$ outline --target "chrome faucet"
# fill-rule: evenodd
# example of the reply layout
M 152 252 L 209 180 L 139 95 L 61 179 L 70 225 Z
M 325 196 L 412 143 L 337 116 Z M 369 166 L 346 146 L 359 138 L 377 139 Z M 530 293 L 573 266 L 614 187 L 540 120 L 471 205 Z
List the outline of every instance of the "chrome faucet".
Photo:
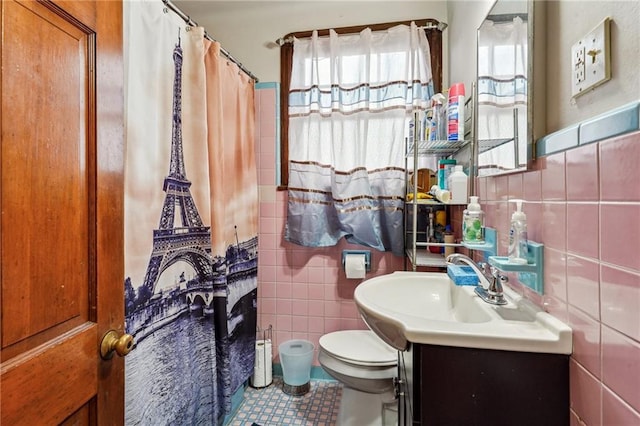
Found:
M 503 284 L 508 282 L 508 277 L 502 275 L 498 269 L 483 262 L 477 264 L 469 257 L 460 253 L 455 253 L 450 255 L 446 258 L 446 262 L 450 264 L 458 264 L 463 263 L 471 267 L 478 277 L 480 283 L 475 289 L 475 293 L 484 301 L 491 304 L 502 305 L 507 304 L 507 300 L 504 298 L 503 289 Z

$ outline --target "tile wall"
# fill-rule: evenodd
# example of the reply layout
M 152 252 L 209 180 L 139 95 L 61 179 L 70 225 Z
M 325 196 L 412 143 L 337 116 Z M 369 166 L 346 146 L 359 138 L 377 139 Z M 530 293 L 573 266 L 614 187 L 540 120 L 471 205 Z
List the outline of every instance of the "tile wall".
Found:
M 574 333 L 574 348 L 570 366 L 571 385 L 572 425 L 640 425 L 640 167 L 640 131 L 543 157 L 535 162 L 531 171 L 507 176 L 478 179 L 481 201 L 487 213 L 487 225 L 497 228 L 499 237 L 499 254 L 506 254 L 509 219 L 514 208 L 509 199 L 524 198 L 530 239 L 545 244 L 545 293 L 542 297 L 516 285 L 518 289 L 545 309 L 571 326 Z
M 499 254 L 506 254 L 509 220 L 514 207 L 508 199 L 525 198 L 530 240 L 545 244 L 545 296 L 540 296 L 519 285 L 513 276 L 511 285 L 554 315 L 569 324 L 574 329 L 574 352 L 571 358 L 571 425 L 640 425 L 640 131 L 542 157 L 525 173 L 478 179 L 478 190 L 488 225 L 498 229 Z M 317 343 L 320 336 L 331 331 L 366 327 L 359 317 L 353 299 L 353 291 L 360 281 L 346 279 L 340 265 L 341 252 L 350 245 L 319 249 L 309 249 L 284 242 L 283 235 L 286 212 L 286 191 L 276 191 L 277 86 L 266 83 L 256 91 L 256 114 L 259 120 L 256 137 L 260 192 L 258 319 L 260 326 L 274 325 L 274 358 L 278 343 L 293 338 L 302 338 Z M 404 269 L 404 259 L 372 250 L 372 277 Z M 569 138 L 576 132 L 566 132 Z

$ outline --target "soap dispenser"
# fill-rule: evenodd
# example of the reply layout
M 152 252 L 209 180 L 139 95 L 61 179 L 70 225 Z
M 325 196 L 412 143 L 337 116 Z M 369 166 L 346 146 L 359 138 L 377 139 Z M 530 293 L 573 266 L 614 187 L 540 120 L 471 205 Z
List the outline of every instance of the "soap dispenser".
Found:
M 463 241 L 469 243 L 484 243 L 484 214 L 478 201 L 479 196 L 470 196 L 470 202 L 467 207 L 463 212 L 462 229 Z
M 512 214 L 510 228 L 508 253 L 509 263 L 516 264 L 527 264 L 528 244 L 526 214 L 522 210 L 522 204 L 524 200 L 518 199 L 510 200 L 510 202 L 516 203 L 516 211 Z

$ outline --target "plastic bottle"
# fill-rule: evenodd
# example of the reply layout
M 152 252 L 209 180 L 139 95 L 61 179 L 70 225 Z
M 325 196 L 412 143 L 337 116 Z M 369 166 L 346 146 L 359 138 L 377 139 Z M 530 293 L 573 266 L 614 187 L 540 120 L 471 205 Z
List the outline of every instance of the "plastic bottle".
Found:
M 470 202 L 463 213 L 462 229 L 463 237 L 463 241 L 470 243 L 484 243 L 484 213 L 481 209 L 477 196 L 470 196 Z
M 448 179 L 451 172 L 453 168 L 456 164 L 456 159 L 442 159 L 438 161 L 438 186 L 443 190 L 448 190 Z
M 437 115 L 437 141 L 447 141 L 447 120 L 446 109 L 444 105 L 444 100 L 439 106 L 438 110 L 436 111 Z
M 430 194 L 433 196 L 439 201 L 442 203 L 449 203 L 450 201 L 450 194 L 448 190 L 444 190 L 440 189 L 436 184 L 431 187 Z
M 447 119 L 448 127 L 447 139 L 450 141 L 457 141 L 464 140 L 464 117 L 465 89 L 463 83 L 457 83 L 452 86 L 449 91 Z
M 431 119 L 428 113 L 424 112 L 422 120 L 422 124 L 421 129 L 422 133 L 419 139 L 422 141 L 428 141 L 430 138 L 431 123 Z
M 432 115 L 431 120 L 430 141 L 446 140 L 446 117 L 444 104 L 447 99 L 440 92 L 431 97 Z
M 448 187 L 450 192 L 450 203 L 455 204 L 463 204 L 467 202 L 468 178 L 466 174 L 464 173 L 462 165 L 455 165 L 453 171 L 449 177 Z
M 512 214 L 510 228 L 508 254 L 509 262 L 516 264 L 528 264 L 528 245 L 527 226 L 526 215 L 522 210 L 522 204 L 524 200 L 515 199 L 508 201 L 516 203 L 516 211 Z

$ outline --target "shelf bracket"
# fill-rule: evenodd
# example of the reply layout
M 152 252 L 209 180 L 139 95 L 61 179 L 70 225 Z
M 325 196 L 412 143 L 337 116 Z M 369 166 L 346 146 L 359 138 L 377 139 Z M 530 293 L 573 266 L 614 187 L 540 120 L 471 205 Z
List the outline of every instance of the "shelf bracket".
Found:
M 523 265 L 519 264 L 510 263 L 508 257 L 504 256 L 490 256 L 487 263 L 504 272 L 517 272 L 519 281 L 524 285 L 528 287 L 540 295 L 544 294 L 544 245 L 536 242 L 528 241 L 528 252 L 527 257 L 528 263 Z
M 462 245 L 467 248 L 473 250 L 483 251 L 485 259 L 486 261 L 488 257 L 497 255 L 497 231 L 493 228 L 485 227 L 484 232 L 485 243 L 474 243 L 462 242 Z

